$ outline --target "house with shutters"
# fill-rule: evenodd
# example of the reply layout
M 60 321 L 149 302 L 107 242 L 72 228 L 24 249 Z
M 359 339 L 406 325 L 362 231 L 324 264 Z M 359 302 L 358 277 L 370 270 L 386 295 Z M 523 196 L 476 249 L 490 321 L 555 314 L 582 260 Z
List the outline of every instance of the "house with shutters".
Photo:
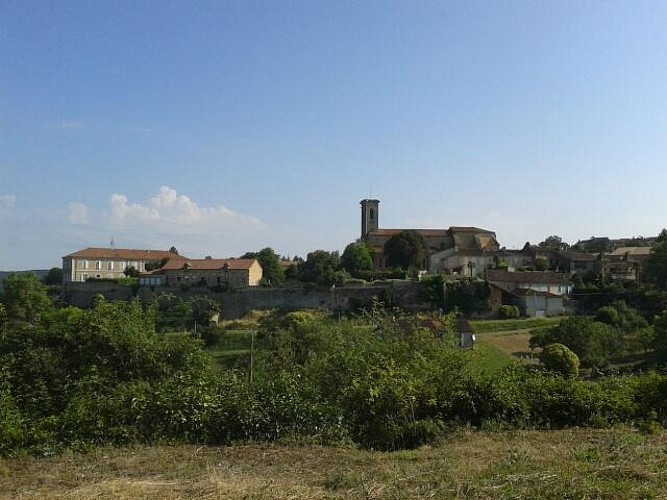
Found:
M 262 277 L 262 267 L 256 259 L 216 259 L 207 258 L 203 259 L 174 259 L 169 261 L 162 267 L 154 271 L 140 274 L 139 281 L 140 286 L 205 286 L 210 287 L 221 286 L 233 288 L 240 288 L 258 286 Z
M 129 268 L 135 268 L 139 273 L 145 272 L 147 263 L 159 263 L 166 259 L 179 259 L 184 257 L 170 251 L 112 248 L 93 248 L 89 247 L 62 257 L 63 284 L 74 282 L 84 282 L 91 278 L 102 279 L 116 279 L 125 277 L 125 271 Z

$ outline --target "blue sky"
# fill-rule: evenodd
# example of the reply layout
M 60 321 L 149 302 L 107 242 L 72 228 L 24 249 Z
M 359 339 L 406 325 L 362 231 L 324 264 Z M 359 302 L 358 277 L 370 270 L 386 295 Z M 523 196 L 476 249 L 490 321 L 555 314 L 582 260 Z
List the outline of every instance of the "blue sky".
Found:
M 4 1 L 0 6 L 0 271 L 61 266 L 61 256 L 89 246 L 135 248 L 167 249 L 173 245 L 190 257 L 230 257 L 271 245 L 279 254 L 304 256 L 315 249 L 340 250 L 360 236 L 359 200 L 370 196 L 380 199 L 381 228 L 474 226 L 496 231 L 500 244 L 512 249 L 556 233 L 570 243 L 593 236 L 654 236 L 667 224 L 667 29 L 667 3 L 635 1 L 288 1 L 240 2 Z

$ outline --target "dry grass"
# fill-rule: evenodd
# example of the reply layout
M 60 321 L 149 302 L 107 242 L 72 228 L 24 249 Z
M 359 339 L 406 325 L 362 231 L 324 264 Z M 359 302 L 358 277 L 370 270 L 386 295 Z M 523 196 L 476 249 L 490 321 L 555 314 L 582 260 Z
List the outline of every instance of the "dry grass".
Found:
M 88 454 L 68 454 L 56 457 L 6 459 L 0 463 L 0 498 L 35 499 L 280 499 L 545 498 L 667 498 L 667 433 L 645 436 L 628 429 L 602 430 L 575 429 L 549 432 L 461 432 L 437 447 L 391 453 L 295 445 L 251 445 L 219 448 L 190 446 L 101 449 Z
M 529 363 L 538 363 L 537 356 L 539 350 L 532 351 L 529 346 L 530 330 L 522 330 L 520 331 L 494 333 L 486 333 L 476 334 L 476 339 L 480 342 L 492 345 L 506 354 L 524 362 Z

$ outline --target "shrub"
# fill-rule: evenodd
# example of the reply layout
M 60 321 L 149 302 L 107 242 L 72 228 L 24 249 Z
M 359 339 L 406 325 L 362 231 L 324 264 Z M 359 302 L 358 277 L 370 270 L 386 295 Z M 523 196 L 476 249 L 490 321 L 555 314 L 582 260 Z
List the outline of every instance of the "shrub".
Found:
M 520 316 L 520 312 L 518 306 L 508 305 L 501 305 L 498 310 L 498 314 L 500 319 L 518 319 Z
M 577 377 L 579 373 L 579 359 L 575 353 L 570 350 L 567 346 L 559 343 L 546 345 L 539 356 L 541 362 L 547 370 L 557 373 L 567 377 Z

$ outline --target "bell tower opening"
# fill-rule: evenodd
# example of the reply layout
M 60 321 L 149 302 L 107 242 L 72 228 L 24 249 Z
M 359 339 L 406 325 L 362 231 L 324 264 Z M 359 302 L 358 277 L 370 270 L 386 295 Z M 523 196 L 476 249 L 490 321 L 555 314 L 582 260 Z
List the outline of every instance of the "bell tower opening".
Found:
M 368 233 L 379 228 L 379 200 L 373 199 L 365 199 L 360 201 L 361 207 L 361 239 L 365 238 Z

